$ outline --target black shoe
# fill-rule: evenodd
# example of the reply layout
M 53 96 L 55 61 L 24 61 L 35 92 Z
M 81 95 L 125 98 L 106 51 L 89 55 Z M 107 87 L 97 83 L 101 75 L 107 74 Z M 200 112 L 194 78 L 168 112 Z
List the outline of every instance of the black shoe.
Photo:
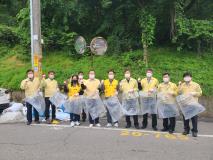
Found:
M 169 134 L 173 134 L 174 131 L 173 130 L 169 130 Z
M 131 126 L 131 124 L 127 124 L 126 127 L 126 128 L 130 128 Z
M 197 137 L 197 132 L 192 132 L 192 137 Z
M 146 129 L 147 127 L 146 126 L 142 126 L 141 129 Z
M 158 131 L 157 127 L 153 127 L 154 132 L 155 131 Z
M 35 121 L 35 124 L 40 124 L 40 121 Z
M 166 128 L 161 129 L 162 132 L 165 132 L 169 130 Z
M 31 122 L 27 122 L 27 125 L 31 125 Z
M 82 122 L 85 122 L 86 120 L 87 119 L 82 119 Z
M 184 135 L 188 135 L 189 133 L 190 132 L 185 130 L 182 134 Z
M 135 125 L 135 129 L 139 129 L 139 125 Z

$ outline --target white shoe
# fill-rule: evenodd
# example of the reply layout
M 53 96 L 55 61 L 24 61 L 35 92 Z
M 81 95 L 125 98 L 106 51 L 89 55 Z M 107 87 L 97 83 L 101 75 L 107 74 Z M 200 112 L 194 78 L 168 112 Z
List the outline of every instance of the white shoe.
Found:
M 76 121 L 75 124 L 77 126 L 81 125 L 80 124 L 79 121 Z
M 75 125 L 76 124 L 72 121 L 70 124 L 71 127 L 74 127 Z
M 107 123 L 106 127 L 112 127 L 112 124 L 111 123 Z
M 98 123 L 97 122 L 96 127 L 101 127 L 100 123 Z
M 114 127 L 118 128 L 118 126 L 119 126 L 117 122 L 116 124 L 115 122 Z
M 90 124 L 89 127 L 92 128 L 93 126 L 93 124 Z

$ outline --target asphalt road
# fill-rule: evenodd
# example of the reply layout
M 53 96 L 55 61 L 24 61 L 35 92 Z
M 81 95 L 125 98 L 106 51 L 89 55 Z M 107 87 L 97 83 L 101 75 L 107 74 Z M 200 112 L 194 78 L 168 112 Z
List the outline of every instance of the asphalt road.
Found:
M 87 124 L 83 124 L 79 127 L 71 128 L 68 123 L 57 125 L 48 125 L 44 124 L 27 126 L 21 123 L 15 124 L 0 124 L 0 160 L 80 160 L 146 160 L 213 160 L 213 126 L 211 122 L 199 122 L 199 128 L 200 132 L 199 137 L 195 138 L 188 136 L 182 136 L 181 134 L 177 133 L 170 135 L 166 133 L 158 132 L 154 132 L 149 128 L 145 130 L 136 130 L 133 128 L 127 130 L 123 128 L 125 124 L 121 124 L 121 128 L 88 128 Z M 176 132 L 182 132 L 182 122 L 178 122 Z M 159 128 L 161 128 L 161 122 L 159 122 Z

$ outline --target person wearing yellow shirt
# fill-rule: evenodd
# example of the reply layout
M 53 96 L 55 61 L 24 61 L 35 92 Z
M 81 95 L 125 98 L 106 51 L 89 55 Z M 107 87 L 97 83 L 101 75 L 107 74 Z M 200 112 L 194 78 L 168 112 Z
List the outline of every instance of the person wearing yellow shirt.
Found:
M 30 69 L 31 70 L 27 70 L 26 75 L 27 73 L 27 78 L 22 81 L 20 87 L 21 89 L 25 91 L 25 97 L 30 97 L 35 95 L 39 92 L 40 86 L 40 80 L 38 78 L 34 77 L 34 71 Z M 26 102 L 27 112 L 27 125 L 30 125 L 32 122 L 32 105 Z M 39 115 L 38 111 L 34 108 L 33 107 L 35 119 L 35 123 L 39 124 L 40 123 L 39 120 Z
M 135 81 L 135 79 L 131 77 L 131 73 L 129 69 L 126 69 L 124 75 L 125 73 L 124 77 L 125 75 L 125 79 L 124 79 L 120 82 L 119 87 L 120 91 L 125 94 L 137 92 L 138 90 L 138 84 L 136 79 Z M 138 116 L 139 115 L 133 115 L 134 125 L 136 129 L 139 129 Z M 126 124 L 127 122 L 126 128 L 130 128 L 131 127 L 131 123 L 130 116 L 128 115 L 126 115 Z
M 69 84 L 65 84 L 64 89 L 65 93 L 67 93 L 68 97 L 71 99 L 78 97 L 79 95 L 83 95 L 83 89 L 82 89 L 80 84 L 79 83 L 78 79 L 78 75 L 73 75 L 71 78 L 71 82 Z M 80 115 L 72 113 L 70 113 L 70 118 L 71 124 L 70 122 L 71 127 L 74 127 L 75 125 L 78 126 L 80 125 Z
M 167 96 L 172 97 L 171 99 L 175 104 L 175 99 L 177 95 L 177 85 L 174 83 L 170 82 L 170 74 L 167 72 L 166 71 L 163 75 L 163 83 L 160 83 L 158 87 L 158 92 L 161 93 L 165 94 Z M 171 117 L 169 118 L 164 118 L 163 121 L 163 128 L 164 129 L 160 130 L 164 132 L 169 131 L 170 135 L 171 134 L 174 132 L 176 123 L 176 117 Z
M 115 74 L 114 70 L 109 70 L 108 73 L 108 79 L 107 79 L 103 81 L 102 82 L 102 89 L 104 93 L 105 98 L 114 97 L 112 96 L 117 96 L 118 92 L 118 82 L 115 78 L 114 80 Z M 107 119 L 108 125 L 107 123 L 106 127 L 112 127 L 112 119 L 108 109 L 107 110 Z M 114 126 L 117 127 L 118 127 L 118 122 L 114 122 Z
M 142 91 L 147 92 L 149 93 L 147 94 L 152 94 L 156 92 L 157 90 L 158 85 L 159 83 L 157 79 L 153 77 L 153 70 L 151 69 L 147 69 L 146 74 L 146 78 L 142 79 L 140 83 L 141 87 L 142 87 Z M 157 131 L 158 130 L 157 127 L 157 114 L 152 114 L 152 126 L 153 130 Z M 147 127 L 148 121 L 148 113 L 144 114 L 143 116 L 142 129 L 145 129 Z
M 93 97 L 99 95 L 99 91 L 101 90 L 100 87 L 101 89 L 101 84 L 99 80 L 95 78 L 95 72 L 94 70 L 90 70 L 89 73 L 89 78 L 90 79 L 86 80 L 85 84 L 85 88 L 84 93 L 85 91 L 85 96 L 89 97 Z M 97 118 L 93 120 L 90 114 L 89 115 L 89 123 L 90 123 L 89 127 L 93 127 L 95 124 L 97 127 L 101 127 L 100 123 L 99 122 L 99 117 L 97 117 Z
M 55 77 L 55 72 L 53 71 L 49 71 L 48 73 L 48 77 L 45 81 L 44 77 L 41 82 L 41 88 L 45 89 L 44 90 L 45 102 L 46 106 L 45 104 L 45 118 L 47 123 L 50 124 L 51 122 L 56 123 L 57 123 L 56 118 L 56 106 L 54 104 L 53 105 L 49 99 L 51 97 L 59 90 L 58 87 L 58 82 L 54 79 Z M 52 114 L 52 121 L 49 120 L 49 112 L 50 106 L 51 104 Z
M 86 81 L 84 78 L 84 73 L 81 71 L 78 72 L 79 83 L 84 85 Z M 82 109 L 82 121 L 85 122 L 87 117 L 86 113 L 84 109 Z M 83 107 L 84 107 L 84 106 L 83 105 Z
M 179 82 L 178 91 L 179 94 L 188 95 L 189 95 L 193 96 L 196 101 L 198 101 L 198 98 L 202 95 L 202 91 L 200 85 L 197 83 L 192 81 L 192 74 L 188 72 L 187 72 L 183 74 L 183 78 L 184 80 L 183 82 Z M 198 121 L 198 117 L 197 115 L 191 118 L 192 123 L 192 127 L 193 127 L 191 131 L 192 131 L 192 135 L 193 137 L 197 137 L 198 129 L 197 125 Z M 186 135 L 190 133 L 189 119 L 187 120 L 186 121 L 183 115 L 184 125 L 184 130 L 183 135 Z

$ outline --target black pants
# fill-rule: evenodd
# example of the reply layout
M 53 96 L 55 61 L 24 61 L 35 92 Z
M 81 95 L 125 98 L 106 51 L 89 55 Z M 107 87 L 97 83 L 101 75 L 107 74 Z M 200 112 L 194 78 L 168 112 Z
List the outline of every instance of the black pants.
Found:
M 108 108 L 107 111 L 107 121 L 108 123 L 112 123 L 112 118 L 110 114 Z M 118 123 L 118 121 L 117 121 L 113 123 Z
M 39 121 L 39 115 L 38 111 L 34 108 L 33 108 L 31 104 L 27 103 L 26 102 L 27 112 L 27 121 L 31 123 L 32 121 L 32 107 L 33 109 L 35 120 L 35 121 Z
M 99 122 L 99 117 L 94 120 L 92 118 L 90 114 L 89 115 L 89 123 L 92 124 L 98 124 Z
M 46 103 L 45 108 L 45 116 L 46 120 L 49 119 L 49 112 L 50 106 L 51 104 L 52 112 L 52 120 L 56 119 L 56 106 L 52 104 L 50 100 L 49 101 L 49 97 L 45 97 L 45 105 Z
M 85 112 L 83 108 L 82 113 L 82 120 L 85 121 L 87 117 L 86 113 Z
M 175 129 L 176 122 L 176 118 L 174 117 L 170 117 L 172 118 L 164 118 L 163 121 L 163 125 L 164 129 L 171 130 L 169 131 L 174 131 Z
M 72 113 L 70 113 L 70 120 L 71 122 L 74 121 L 72 122 L 80 121 L 80 115 Z
M 153 128 L 157 126 L 157 114 L 153 114 L 151 115 L 152 117 L 152 126 Z M 148 121 L 148 113 L 143 115 L 143 120 L 142 125 L 145 127 L 147 127 Z
M 197 133 L 198 131 L 197 127 L 198 121 L 198 116 L 197 115 L 191 118 L 192 123 L 192 127 L 193 127 L 191 131 Z M 190 127 L 189 123 L 190 119 L 186 120 L 185 121 L 185 117 L 183 115 L 184 126 L 184 130 L 188 132 L 190 131 Z
M 139 125 L 138 119 L 138 115 L 133 115 L 134 125 L 137 126 Z M 131 127 L 131 123 L 130 116 L 126 116 L 126 121 L 127 125 L 130 125 Z

